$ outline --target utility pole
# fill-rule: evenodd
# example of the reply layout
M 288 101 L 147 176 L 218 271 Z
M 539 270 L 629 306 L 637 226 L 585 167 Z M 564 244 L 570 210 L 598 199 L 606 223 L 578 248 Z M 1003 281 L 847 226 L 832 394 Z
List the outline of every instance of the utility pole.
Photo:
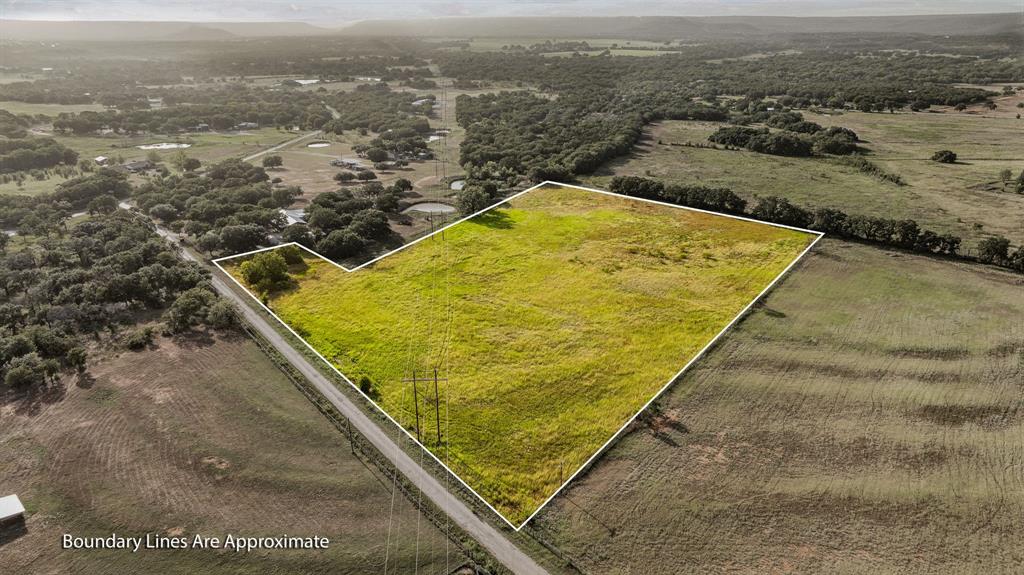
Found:
M 420 432 L 420 419 L 418 405 L 418 395 L 417 390 L 418 388 L 416 374 L 414 369 L 412 381 L 414 394 L 415 413 L 416 421 L 416 425 L 417 441 L 422 442 Z
M 416 370 L 413 369 L 412 378 L 403 379 L 404 382 L 412 382 L 413 385 L 416 421 L 416 431 L 417 439 L 422 445 L 422 440 L 420 426 L 420 420 L 418 396 L 418 381 L 428 382 L 433 380 L 435 389 L 435 412 L 438 446 L 441 442 L 441 435 L 439 411 L 439 397 L 438 382 L 443 381 L 447 381 L 447 378 L 439 378 L 436 366 L 432 377 L 418 378 Z
M 438 381 L 438 371 L 436 367 L 434 367 L 434 375 L 435 399 L 435 412 L 436 420 L 437 442 L 439 446 L 441 443 L 441 433 L 439 415 L 439 404 Z

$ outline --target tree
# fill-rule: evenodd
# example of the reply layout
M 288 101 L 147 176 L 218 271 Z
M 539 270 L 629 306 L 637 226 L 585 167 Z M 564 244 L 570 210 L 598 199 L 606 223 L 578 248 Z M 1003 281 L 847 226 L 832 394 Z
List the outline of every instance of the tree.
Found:
M 66 360 L 69 366 L 75 368 L 78 373 L 84 373 L 87 365 L 87 353 L 84 347 L 76 346 L 68 351 L 66 355 Z
M 949 150 L 941 150 L 936 152 L 931 156 L 931 160 L 941 163 L 950 164 L 954 164 L 957 160 L 957 154 Z
M 181 333 L 206 318 L 208 306 L 216 296 L 203 287 L 195 287 L 180 293 L 164 314 L 163 318 L 168 328 L 171 333 Z
M 42 386 L 46 382 L 47 368 L 37 353 L 32 352 L 14 358 L 9 362 L 4 378 L 4 382 L 7 387 L 13 389 L 24 389 Z
M 164 203 L 165 204 L 158 204 L 151 207 L 148 212 L 150 216 L 154 217 L 164 222 L 169 222 L 175 220 L 178 215 L 178 210 L 172 205 Z
M 381 240 L 387 238 L 391 232 L 388 220 L 386 214 L 377 209 L 367 209 L 359 212 L 354 215 L 347 229 L 365 240 Z
M 295 223 L 285 228 L 282 233 L 282 241 L 287 242 L 294 242 L 302 245 L 311 248 L 315 245 L 314 238 L 308 225 L 301 223 Z
M 239 269 L 244 280 L 259 293 L 266 294 L 287 286 L 292 282 L 288 272 L 288 264 L 284 257 L 275 250 L 262 252 L 242 263 Z
M 341 171 L 343 172 L 336 173 L 333 177 L 334 180 L 340 183 L 345 183 L 350 182 L 356 179 L 356 174 L 349 171 Z
M 1000 236 L 995 236 L 982 239 L 978 245 L 978 260 L 987 263 L 1001 264 L 1008 259 L 1008 255 L 1010 243 L 1007 238 Z
M 376 180 L 377 178 L 376 174 L 372 171 L 368 170 L 362 170 L 357 173 L 356 178 L 357 180 L 364 181 Z
M 317 243 L 317 251 L 326 257 L 333 259 L 343 259 L 357 255 L 365 246 L 364 240 L 350 230 L 345 229 L 343 230 L 334 230 L 324 238 Z
M 405 192 L 413 190 L 413 185 L 411 181 L 405 178 L 399 178 L 391 185 L 394 189 L 400 192 Z
M 241 225 L 229 225 L 222 228 L 219 235 L 222 247 L 231 252 L 241 252 L 254 249 L 265 243 L 267 239 L 267 234 L 262 226 L 254 224 L 243 224 Z
M 999 174 L 999 180 L 1005 183 L 1009 182 L 1013 179 L 1013 175 L 1012 170 L 1008 169 L 1002 169 Z
M 189 157 L 184 160 L 181 165 L 180 169 L 186 172 L 191 172 L 196 170 L 201 167 L 201 161 L 198 159 Z
M 283 158 L 279 155 L 267 155 L 262 160 L 262 166 L 265 168 L 274 168 L 283 166 Z
M 459 192 L 456 201 L 456 205 L 461 214 L 468 215 L 478 212 L 487 208 L 491 203 L 491 198 L 481 188 L 474 186 L 468 186 Z
M 235 326 L 237 319 L 237 312 L 234 305 L 227 300 L 219 298 L 209 307 L 206 317 L 206 322 L 210 327 L 223 330 L 229 329 Z
M 160 154 L 155 150 L 151 150 L 146 154 L 146 159 L 153 164 L 159 164 L 162 160 Z
M 6 232 L 0 231 L 0 253 L 6 253 L 6 249 L 10 241 L 10 236 Z
M 384 162 L 388 160 L 389 156 L 388 152 L 381 148 L 371 148 L 366 152 L 366 156 L 370 161 L 375 163 Z
M 302 189 L 298 186 L 288 186 L 286 187 L 275 187 L 271 192 L 271 197 L 277 207 L 284 208 L 289 206 L 298 198 L 303 194 Z
M 89 201 L 87 205 L 87 210 L 89 214 L 108 214 L 117 210 L 118 206 L 118 201 L 113 195 L 105 194 L 106 195 L 99 196 Z
M 213 253 L 221 247 L 221 240 L 219 235 L 213 231 L 207 231 L 197 239 L 197 247 L 201 250 L 212 256 Z

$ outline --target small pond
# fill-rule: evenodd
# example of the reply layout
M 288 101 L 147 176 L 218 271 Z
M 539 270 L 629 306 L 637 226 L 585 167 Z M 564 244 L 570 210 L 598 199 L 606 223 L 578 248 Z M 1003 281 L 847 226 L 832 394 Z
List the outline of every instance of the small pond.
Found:
M 405 209 L 402 213 L 406 213 L 415 212 L 431 214 L 446 214 L 453 213 L 457 210 L 449 205 L 437 202 L 426 202 L 415 204 Z
M 169 143 L 165 142 L 163 143 L 140 145 L 136 147 L 145 150 L 155 150 L 178 149 L 189 148 L 192 144 L 184 143 Z

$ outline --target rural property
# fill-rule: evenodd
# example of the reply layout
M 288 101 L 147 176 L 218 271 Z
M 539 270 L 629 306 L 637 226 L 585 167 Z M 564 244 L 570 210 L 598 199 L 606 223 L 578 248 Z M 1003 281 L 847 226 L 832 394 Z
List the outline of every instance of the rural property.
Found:
M 218 263 L 294 332 L 435 456 L 513 526 L 520 527 L 800 257 L 820 236 L 816 233 L 569 186 L 543 184 L 352 271 L 294 245 L 221 259 Z M 287 278 L 276 282 L 256 281 L 250 270 L 274 265 L 287 263 Z

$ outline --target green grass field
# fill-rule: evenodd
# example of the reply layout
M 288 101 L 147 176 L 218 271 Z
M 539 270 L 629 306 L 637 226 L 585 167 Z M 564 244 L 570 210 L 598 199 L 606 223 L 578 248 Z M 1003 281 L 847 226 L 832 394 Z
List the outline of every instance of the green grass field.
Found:
M 828 573 L 865 574 L 1016 573 L 1024 562 L 1024 550 L 1012 542 L 1024 540 L 1024 322 L 1021 276 L 991 268 L 881 250 L 826 238 L 796 267 L 782 284 L 660 400 L 645 424 L 621 440 L 587 475 L 551 503 L 535 520 L 557 546 L 578 559 L 587 573 Z
M 437 368 L 448 381 L 439 385 L 437 404 L 432 382 L 417 388 L 423 442 L 512 523 L 522 522 L 812 242 L 812 234 L 575 189 L 548 185 L 351 274 L 316 257 L 294 270 L 298 287 L 270 297 L 269 306 L 354 383 L 369 377 L 382 408 L 414 434 L 416 405 L 412 385 L 402 380 Z M 227 269 L 237 275 L 237 259 Z
M 806 119 L 825 125 L 850 127 L 862 138 L 870 160 L 886 171 L 900 175 L 908 185 L 900 186 L 875 178 L 826 158 L 789 158 L 743 151 L 733 151 L 674 146 L 670 144 L 707 142 L 707 136 L 722 124 L 709 122 L 667 121 L 648 128 L 647 137 L 630 156 L 610 162 L 590 182 L 601 187 L 614 175 L 641 175 L 678 183 L 726 186 L 745 197 L 777 195 L 808 206 L 838 208 L 852 214 L 915 219 L 925 228 L 962 235 L 967 248 L 973 248 L 978 240 L 992 234 L 1002 234 L 1017 244 L 1024 242 L 1024 195 L 1013 193 L 998 183 L 1000 170 L 1011 169 L 1015 177 L 1024 167 L 1024 141 L 1019 136 L 1023 123 L 1010 115 L 997 117 L 950 113 L 870 113 L 850 112 L 839 115 L 805 114 Z M 957 153 L 961 162 L 950 165 L 930 161 L 931 154 L 945 148 Z

